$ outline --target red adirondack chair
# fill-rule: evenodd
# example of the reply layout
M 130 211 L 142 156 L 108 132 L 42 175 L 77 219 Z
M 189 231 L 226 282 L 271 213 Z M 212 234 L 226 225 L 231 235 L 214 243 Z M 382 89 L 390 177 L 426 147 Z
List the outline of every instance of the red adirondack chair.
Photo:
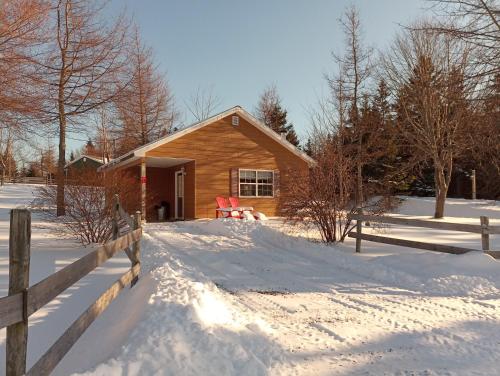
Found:
M 235 197 L 229 197 L 229 201 L 232 208 L 236 208 L 239 207 L 239 199 Z
M 243 211 L 253 211 L 253 207 L 241 207 L 239 204 L 239 199 L 236 197 L 229 197 L 229 201 L 231 206 L 234 210 Z
M 229 218 L 231 217 L 236 218 L 241 218 L 240 213 L 228 205 L 228 202 L 226 198 L 221 196 L 218 196 L 215 198 L 218 206 L 216 209 L 216 218 L 219 218 L 220 213 L 223 213 L 222 217 Z M 239 214 L 235 215 L 235 210 L 237 214 L 238 213 Z M 227 215 L 223 216 L 225 212 Z
M 237 210 L 239 212 L 240 218 L 243 218 L 243 213 L 246 212 L 251 212 L 254 210 L 253 207 L 241 207 L 239 204 L 239 199 L 236 197 L 229 197 L 229 201 L 233 210 Z

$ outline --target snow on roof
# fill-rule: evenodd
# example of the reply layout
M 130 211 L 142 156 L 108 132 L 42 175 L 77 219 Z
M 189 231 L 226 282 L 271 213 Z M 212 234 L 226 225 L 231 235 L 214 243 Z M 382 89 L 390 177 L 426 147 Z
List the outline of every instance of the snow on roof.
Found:
M 116 167 L 123 162 L 127 161 L 129 162 L 145 156 L 147 152 L 161 145 L 168 143 L 195 131 L 215 122 L 230 115 L 235 114 L 239 115 L 268 136 L 272 138 L 293 153 L 311 165 L 316 164 L 316 161 L 261 122 L 240 106 L 235 106 L 231 108 L 199 122 L 194 123 L 187 127 L 172 134 L 167 135 L 157 140 L 139 147 L 119 157 L 112 160 L 108 163 L 100 167 L 100 169 Z

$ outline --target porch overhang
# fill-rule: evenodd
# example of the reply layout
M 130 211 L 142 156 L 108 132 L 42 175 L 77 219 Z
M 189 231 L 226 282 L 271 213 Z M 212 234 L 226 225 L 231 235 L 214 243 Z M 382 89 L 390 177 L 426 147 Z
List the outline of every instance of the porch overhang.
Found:
M 163 168 L 167 168 L 193 161 L 193 159 L 180 158 L 166 157 L 151 157 L 149 156 L 137 155 L 133 152 L 111 161 L 107 164 L 99 167 L 98 171 L 109 171 L 124 167 L 139 166 L 144 162 L 146 167 Z
M 146 166 L 146 167 L 167 168 L 187 163 L 193 161 L 193 159 L 180 158 L 160 157 L 146 157 L 144 158 Z

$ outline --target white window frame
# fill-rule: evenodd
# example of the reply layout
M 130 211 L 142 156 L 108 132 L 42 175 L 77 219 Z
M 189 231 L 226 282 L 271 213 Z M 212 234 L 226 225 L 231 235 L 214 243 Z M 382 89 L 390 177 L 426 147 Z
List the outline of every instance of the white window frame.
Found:
M 259 169 L 241 168 L 238 171 L 238 196 L 244 198 L 274 198 L 275 196 L 275 174 L 274 170 Z M 272 195 L 270 196 L 259 196 L 258 191 L 258 184 L 259 186 L 257 174 L 259 172 L 271 172 L 272 174 Z M 241 183 L 240 177 L 241 175 L 241 171 L 248 171 L 255 172 L 256 174 L 256 182 L 254 183 Z M 256 195 L 254 196 L 245 196 L 241 194 L 241 184 L 250 184 L 255 185 L 256 189 Z M 263 184 L 262 182 L 261 185 Z

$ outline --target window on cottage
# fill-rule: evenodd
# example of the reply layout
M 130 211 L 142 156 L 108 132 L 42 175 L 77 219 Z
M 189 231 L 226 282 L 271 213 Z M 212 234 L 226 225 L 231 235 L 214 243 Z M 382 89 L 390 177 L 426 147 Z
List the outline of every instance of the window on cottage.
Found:
M 239 185 L 240 197 L 273 197 L 274 193 L 274 175 L 273 171 L 259 170 L 239 170 Z

